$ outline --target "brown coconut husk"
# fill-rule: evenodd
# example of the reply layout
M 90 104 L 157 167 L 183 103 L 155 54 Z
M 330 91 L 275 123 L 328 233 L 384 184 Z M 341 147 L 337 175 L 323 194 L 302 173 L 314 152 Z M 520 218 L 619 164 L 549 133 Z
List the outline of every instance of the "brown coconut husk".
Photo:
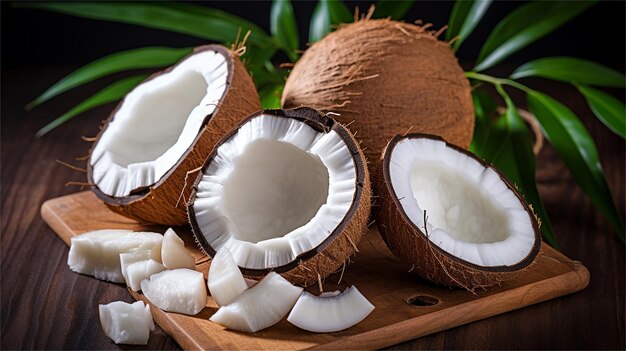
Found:
M 299 108 L 287 110 L 263 110 L 252 114 L 222 138 L 208 157 L 201 171 L 196 178 L 188 205 L 189 222 L 197 242 L 201 250 L 210 256 L 214 256 L 216 252 L 206 240 L 202 234 L 197 222 L 193 205 L 196 194 L 196 188 L 201 180 L 203 174 L 217 154 L 218 147 L 237 133 L 239 127 L 258 116 L 264 114 L 301 120 L 316 130 L 327 133 L 334 130 L 345 142 L 353 156 L 356 174 L 356 189 L 353 199 L 352 205 L 343 219 L 326 239 L 317 247 L 299 256 L 293 261 L 285 265 L 268 269 L 241 269 L 244 275 L 257 280 L 271 271 L 277 272 L 294 284 L 305 286 L 317 283 L 331 274 L 340 270 L 358 250 L 357 245 L 367 230 L 369 213 L 371 208 L 371 185 L 365 157 L 353 135 L 344 126 L 316 110 L 309 108 Z
M 437 40 L 440 32 L 429 31 L 430 24 L 422 26 L 385 19 L 370 20 L 365 18 L 354 23 L 343 25 L 310 47 L 295 65 L 286 82 L 282 98 L 283 108 L 310 106 L 323 111 L 338 113 L 337 120 L 345 124 L 352 123 L 350 129 L 362 143 L 365 155 L 372 161 L 378 160 L 385 143 L 396 134 L 409 130 L 442 136 L 445 140 L 467 149 L 472 138 L 474 125 L 474 113 L 470 85 L 448 43 Z M 370 166 L 370 171 L 377 165 L 374 161 Z
M 188 57 L 204 51 L 215 51 L 225 57 L 228 69 L 227 87 L 221 100 L 213 113 L 205 118 L 204 127 L 193 143 L 173 167 L 156 183 L 150 186 L 135 190 L 129 196 L 121 197 L 112 197 L 102 192 L 96 185 L 91 186 L 94 192 L 111 210 L 131 218 L 146 222 L 175 226 L 187 224 L 187 218 L 185 202 L 191 192 L 191 181 L 218 140 L 249 114 L 260 109 L 260 100 L 254 84 L 250 76 L 238 57 L 237 53 L 218 45 L 207 45 L 196 48 Z M 124 101 L 122 100 L 104 123 L 104 126 L 96 138 L 91 150 L 93 150 Z M 172 66 L 147 78 L 145 82 L 170 71 L 176 66 Z M 93 184 L 92 169 L 89 160 L 87 164 L 88 182 Z
M 388 144 L 383 152 L 375 183 L 375 188 L 378 199 L 376 209 L 377 224 L 382 237 L 391 251 L 414 272 L 424 278 L 445 286 L 463 288 L 471 291 L 499 284 L 504 281 L 509 280 L 535 263 L 540 251 L 541 242 L 541 234 L 537 220 L 532 209 L 525 201 L 514 185 L 501 173 L 468 151 L 450 144 L 447 145 L 473 158 L 486 167 L 492 168 L 515 194 L 529 214 L 535 235 L 535 243 L 529 254 L 521 261 L 511 266 L 486 267 L 477 265 L 454 256 L 435 245 L 428 238 L 428 233 L 424 232 L 411 221 L 405 212 L 391 184 L 390 169 L 389 164 L 392 150 L 399 141 L 408 138 L 431 138 L 435 140 L 443 140 L 436 136 L 413 133 L 402 136 L 397 134 Z M 424 213 L 425 223 L 429 214 Z

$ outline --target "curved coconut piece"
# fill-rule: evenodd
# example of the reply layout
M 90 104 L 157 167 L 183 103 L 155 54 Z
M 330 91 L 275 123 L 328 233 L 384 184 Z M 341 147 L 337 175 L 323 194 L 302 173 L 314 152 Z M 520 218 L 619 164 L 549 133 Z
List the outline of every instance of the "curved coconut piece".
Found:
M 262 276 L 273 270 L 281 274 L 293 283 L 305 286 L 324 278 L 341 267 L 356 250 L 356 246 L 366 230 L 370 208 L 370 183 L 365 159 L 356 141 L 347 129 L 332 119 L 309 107 L 290 110 L 265 110 L 252 114 L 222 139 L 208 158 L 195 183 L 188 207 L 189 219 L 195 236 L 202 250 L 212 256 L 223 248 L 228 248 L 237 264 L 246 276 Z
M 384 151 L 376 182 L 376 191 L 379 198 L 377 209 L 377 221 L 379 229 L 387 245 L 396 256 L 422 277 L 444 285 L 462 287 L 471 290 L 496 284 L 508 279 L 531 265 L 535 260 L 540 250 L 541 238 L 538 224 L 532 210 L 512 184 L 495 168 L 486 164 L 468 151 L 447 143 L 438 137 L 421 134 L 408 134 L 403 136 L 395 136 L 389 143 Z
M 106 121 L 91 150 L 87 168 L 89 183 L 93 184 L 93 191 L 111 210 L 141 221 L 170 225 L 187 225 L 185 201 L 189 196 L 193 177 L 221 135 L 225 134 L 249 114 L 260 109 L 260 101 L 252 80 L 236 55 L 224 47 L 215 44 L 197 48 L 177 64 L 153 75 L 130 92 L 119 104 Z
M 357 324 L 366 318 L 375 308 L 358 290 L 354 285 L 341 292 L 337 291 L 316 296 L 307 292 L 303 292 L 294 306 L 287 319 L 292 324 L 302 329 L 313 332 L 322 333 L 327 333 L 340 331 L 351 327 Z
M 448 43 L 437 40 L 436 34 L 416 25 L 385 19 L 363 20 L 344 25 L 311 46 L 296 63 L 286 82 L 282 97 L 282 106 L 286 108 L 309 106 L 323 111 L 340 113 L 335 117 L 340 123 L 349 124 L 350 129 L 360 139 L 372 171 L 387 141 L 395 135 L 410 131 L 439 135 L 456 145 L 467 148 L 472 138 L 474 123 L 474 113 L 469 82 Z

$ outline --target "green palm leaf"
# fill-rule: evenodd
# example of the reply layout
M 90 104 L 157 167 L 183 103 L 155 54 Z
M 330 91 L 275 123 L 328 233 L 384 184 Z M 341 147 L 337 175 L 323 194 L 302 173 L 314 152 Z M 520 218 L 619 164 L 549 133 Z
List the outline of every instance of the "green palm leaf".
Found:
M 460 47 L 461 43 L 471 34 L 482 18 L 491 4 L 491 0 L 479 0 L 473 1 L 461 0 L 457 0 L 454 6 L 449 19 L 448 29 L 446 32 L 446 40 L 449 41 L 458 35 L 458 39 L 453 43 L 453 47 L 456 51 Z
M 593 203 L 611 224 L 623 242 L 625 229 L 622 221 L 614 203 L 610 190 L 604 176 L 596 147 L 591 136 L 585 127 L 571 110 L 556 100 L 540 92 L 528 90 L 528 103 L 531 110 L 541 125 L 547 140 L 553 145 L 570 170 L 572 175 L 580 186 L 588 195 Z
M 270 25 L 272 34 L 282 46 L 286 48 L 289 56 L 292 61 L 297 60 L 297 54 L 294 52 L 299 49 L 299 43 L 298 30 L 293 8 L 292 3 L 288 0 L 274 0 L 272 4 L 270 16 Z
M 342 1 L 334 0 L 319 0 L 312 14 L 309 30 L 309 42 L 314 43 L 331 31 L 331 25 L 335 25 L 341 23 L 353 22 L 353 18 L 348 8 Z
M 390 17 L 395 20 L 401 20 L 412 6 L 414 2 L 413 0 L 381 0 L 377 1 L 373 15 L 373 18 L 383 18 Z
M 129 92 L 141 82 L 146 79 L 147 75 L 140 75 L 126 78 L 118 81 L 110 85 L 91 96 L 57 118 L 53 121 L 42 128 L 36 133 L 36 137 L 41 137 L 53 129 L 81 113 L 107 103 L 116 101 L 121 99 Z
M 475 71 L 481 71 L 501 62 L 507 57 L 548 34 L 584 11 L 596 2 L 593 1 L 539 1 L 523 5 L 516 9 L 499 23 L 492 32 L 481 49 L 477 61 Z
M 28 110 L 64 92 L 107 75 L 127 70 L 149 68 L 163 67 L 173 64 L 192 51 L 190 48 L 145 47 L 116 53 L 106 56 L 90 63 L 71 73 L 59 81 L 49 88 L 37 98 L 27 105 Z
M 577 85 L 578 90 L 584 95 L 591 109 L 596 117 L 612 131 L 624 139 L 626 139 L 626 107 L 622 102 L 612 96 L 605 93 L 600 90 L 595 89 L 582 85 Z
M 626 87 L 626 79 L 622 73 L 590 61 L 569 57 L 546 57 L 529 62 L 519 67 L 512 73 L 511 78 L 516 79 L 527 77 L 539 77 L 562 81 L 570 83 L 573 82 L 600 86 L 615 87 L 622 88 Z

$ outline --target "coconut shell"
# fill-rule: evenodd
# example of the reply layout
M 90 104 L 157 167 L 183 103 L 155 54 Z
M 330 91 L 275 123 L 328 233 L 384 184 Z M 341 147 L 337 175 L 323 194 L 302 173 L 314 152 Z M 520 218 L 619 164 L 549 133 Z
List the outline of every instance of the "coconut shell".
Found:
M 371 161 L 377 160 L 387 141 L 395 135 L 410 131 L 439 135 L 449 142 L 467 149 L 472 138 L 474 125 L 474 112 L 469 83 L 448 43 L 437 40 L 435 34 L 419 26 L 386 19 L 362 20 L 342 26 L 311 46 L 296 63 L 286 82 L 282 97 L 283 108 L 309 106 L 323 111 L 339 113 L 334 119 L 347 125 L 361 142 L 366 156 Z
M 340 270 L 349 263 L 349 258 L 357 252 L 357 246 L 367 230 L 368 220 L 371 207 L 371 185 L 364 155 L 354 137 L 347 128 L 316 110 L 309 108 L 299 108 L 287 110 L 263 110 L 252 114 L 222 138 L 207 159 L 201 173 L 197 176 L 188 206 L 189 221 L 200 249 L 210 256 L 214 256 L 216 252 L 203 236 L 196 219 L 193 203 L 196 195 L 196 189 L 201 180 L 203 174 L 217 154 L 218 147 L 232 137 L 242 125 L 251 119 L 263 114 L 296 119 L 304 122 L 315 130 L 327 133 L 333 130 L 344 140 L 353 157 L 356 176 L 356 188 L 352 204 L 346 215 L 329 236 L 319 245 L 315 248 L 298 256 L 295 260 L 285 265 L 268 269 L 253 269 L 241 268 L 244 275 L 250 278 L 259 279 L 271 271 L 277 272 L 294 284 L 302 286 L 308 286 L 322 280 L 331 274 Z
M 228 72 L 227 87 L 221 100 L 212 114 L 207 116 L 204 121 L 204 126 L 192 144 L 174 166 L 155 184 L 132 192 L 129 196 L 121 197 L 113 197 L 104 193 L 94 184 L 92 188 L 95 194 L 112 210 L 123 215 L 140 221 L 174 226 L 187 224 L 187 216 L 185 202 L 189 197 L 194 177 L 215 145 L 219 138 L 230 130 L 249 114 L 260 109 L 260 100 L 252 79 L 236 54 L 221 45 L 207 45 L 195 48 L 193 52 L 181 61 L 188 57 L 204 51 L 214 51 L 226 58 Z M 104 123 L 104 126 L 96 138 L 91 150 L 93 150 L 124 101 L 122 100 Z M 158 76 L 169 72 L 176 66 L 172 66 L 149 77 L 144 83 Z M 88 160 L 87 165 L 88 181 L 93 184 L 93 170 Z
M 463 288 L 473 291 L 478 288 L 485 288 L 509 280 L 535 263 L 540 250 L 541 236 L 538 223 L 531 208 L 524 200 L 522 196 L 505 176 L 496 169 L 487 164 L 468 151 L 450 144 L 447 145 L 475 159 L 485 166 L 493 169 L 517 197 L 530 215 L 535 237 L 535 243 L 529 254 L 521 261 L 511 266 L 500 266 L 490 267 L 477 265 L 454 256 L 440 248 L 429 240 L 424 232 L 410 220 L 400 203 L 391 182 L 390 167 L 391 152 L 398 142 L 406 138 L 430 138 L 441 141 L 439 137 L 421 134 L 408 134 L 404 136 L 397 135 L 391 140 L 383 151 L 375 181 L 375 192 L 378 197 L 376 209 L 376 220 L 380 233 L 390 250 L 406 265 L 407 269 L 426 279 L 445 286 Z

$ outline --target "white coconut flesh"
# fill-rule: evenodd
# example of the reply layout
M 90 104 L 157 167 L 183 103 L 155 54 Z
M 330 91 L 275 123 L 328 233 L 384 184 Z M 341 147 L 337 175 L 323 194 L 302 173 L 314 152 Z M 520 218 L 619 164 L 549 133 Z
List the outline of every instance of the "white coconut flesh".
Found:
M 99 317 L 102 328 L 106 336 L 110 338 L 117 344 L 146 345 L 148 341 L 150 332 L 154 330 L 155 326 L 152 317 L 149 306 L 140 301 L 131 304 L 120 301 L 116 301 L 105 305 L 99 305 Z
M 334 332 L 346 329 L 355 325 L 364 319 L 374 310 L 374 306 L 360 293 L 355 286 L 346 289 L 343 293 L 334 292 L 317 296 L 304 291 L 293 308 L 287 319 L 289 322 L 302 329 L 314 332 Z
M 516 195 L 493 169 L 486 167 L 473 158 L 453 148 L 447 146 L 445 142 L 428 138 L 406 138 L 399 141 L 392 150 L 389 169 L 392 186 L 403 209 L 413 224 L 423 232 L 428 232 L 428 239 L 438 247 L 454 256 L 476 265 L 488 267 L 503 266 L 511 266 L 525 259 L 533 248 L 536 239 L 530 215 Z M 424 210 L 427 216 L 427 225 L 424 229 Z
M 193 209 L 198 227 L 207 243 L 216 251 L 225 248 L 229 249 L 236 263 L 242 268 L 263 269 L 278 267 L 291 263 L 300 255 L 315 248 L 327 239 L 343 219 L 351 207 L 356 189 L 356 167 L 352 156 L 344 140 L 334 131 L 326 133 L 317 131 L 305 123 L 297 119 L 262 114 L 248 121 L 230 138 L 218 147 L 216 155 L 206 169 L 198 185 Z
M 140 287 L 146 297 L 156 306 L 165 311 L 181 313 L 191 315 L 197 314 L 206 306 L 207 298 L 206 288 L 203 273 L 184 268 L 162 271 L 158 273 L 150 275 L 149 279 L 141 280 Z
M 255 332 L 271 326 L 279 322 L 292 308 L 298 299 L 304 288 L 294 286 L 281 276 L 275 272 L 271 272 L 253 287 L 246 290 L 242 293 L 231 303 L 225 306 L 220 307 L 210 320 L 221 325 L 233 330 L 248 332 Z
M 222 249 L 213 257 L 211 263 L 208 275 L 207 284 L 210 293 L 218 306 L 223 306 L 228 304 L 235 300 L 240 294 L 248 288 L 248 285 L 240 270 L 228 249 Z
M 122 197 L 130 195 L 132 191 L 155 184 L 174 166 L 192 144 L 203 125 L 205 118 L 214 112 L 227 87 L 228 67 L 224 55 L 213 51 L 203 51 L 190 56 L 173 68 L 170 72 L 161 74 L 139 85 L 127 95 L 99 140 L 91 155 L 90 164 L 93 169 L 93 181 L 103 193 L 113 197 Z

